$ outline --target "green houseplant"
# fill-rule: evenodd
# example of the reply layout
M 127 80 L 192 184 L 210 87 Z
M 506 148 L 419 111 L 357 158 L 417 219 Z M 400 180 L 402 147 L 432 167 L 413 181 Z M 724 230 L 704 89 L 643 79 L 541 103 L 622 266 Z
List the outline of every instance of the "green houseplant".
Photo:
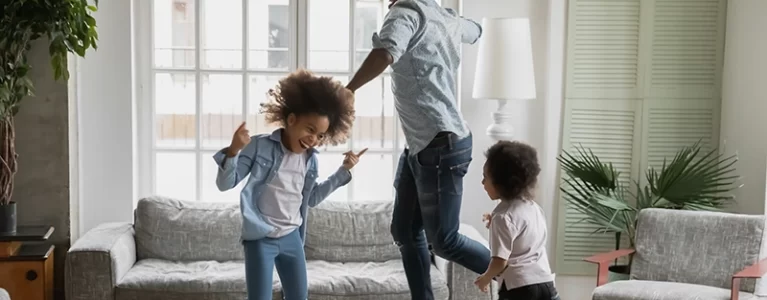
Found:
M 12 0 L 1 3 L 2 15 L 0 19 L 0 81 L 0 232 L 16 232 L 16 203 L 11 199 L 14 185 L 14 179 L 17 169 L 17 154 L 15 150 L 15 137 L 14 116 L 18 113 L 20 103 L 25 97 L 33 95 L 34 87 L 28 75 L 31 68 L 27 58 L 32 42 L 40 38 L 47 38 L 51 66 L 56 80 L 62 79 L 69 80 L 69 73 L 67 67 L 67 53 L 73 53 L 84 58 L 86 51 L 90 48 L 96 49 L 98 37 L 96 29 L 96 19 L 90 14 L 97 10 L 98 0 L 94 0 L 92 5 L 86 0 Z
M 560 188 L 564 198 L 572 208 L 585 216 L 584 221 L 598 226 L 597 232 L 615 233 L 616 239 L 616 250 L 620 247 L 622 234 L 626 236 L 629 247 L 634 248 L 636 219 L 640 210 L 647 208 L 655 208 L 716 211 L 724 207 L 734 201 L 734 196 L 728 193 L 741 186 L 736 186 L 739 177 L 733 174 L 735 170 L 736 156 L 725 157 L 716 150 L 703 151 L 699 141 L 691 146 L 682 148 L 668 164 L 665 159 L 659 171 L 650 166 L 645 173 L 646 185 L 642 186 L 634 181 L 634 192 L 619 180 L 621 174 L 609 163 L 602 162 L 593 152 L 582 147 L 576 147 L 577 154 L 573 155 L 564 150 L 558 159 L 566 176 Z M 613 265 L 610 269 L 610 278 L 614 280 L 627 279 L 630 272 L 632 255 L 626 265 Z

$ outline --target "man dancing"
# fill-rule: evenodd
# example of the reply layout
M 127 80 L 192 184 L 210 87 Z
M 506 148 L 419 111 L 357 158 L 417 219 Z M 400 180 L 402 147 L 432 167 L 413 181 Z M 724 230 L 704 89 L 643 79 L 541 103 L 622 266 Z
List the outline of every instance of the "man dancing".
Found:
M 455 11 L 441 7 L 433 0 L 390 0 L 389 11 L 379 32 L 373 35 L 373 49 L 346 87 L 354 91 L 378 76 L 388 67 L 392 68 L 392 89 L 408 147 L 401 156 L 394 182 L 396 196 L 391 231 L 401 253 L 412 299 L 425 300 L 434 299 L 431 285 L 429 244 L 436 255 L 457 263 L 479 274 L 485 272 L 490 260 L 490 252 L 485 246 L 458 233 L 464 177 L 471 161 L 472 149 L 472 135 L 457 107 L 456 82 L 461 43 L 473 44 L 481 37 L 482 27 L 475 22 L 457 15 Z

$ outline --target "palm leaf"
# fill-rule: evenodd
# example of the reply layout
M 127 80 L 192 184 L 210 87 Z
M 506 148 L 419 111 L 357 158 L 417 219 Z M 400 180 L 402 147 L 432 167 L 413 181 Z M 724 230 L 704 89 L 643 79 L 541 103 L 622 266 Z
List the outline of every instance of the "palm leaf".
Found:
M 669 208 L 681 208 L 688 207 L 698 209 L 718 209 L 729 203 L 734 197 L 726 194 L 736 188 L 734 185 L 739 177 L 730 174 L 735 172 L 734 164 L 738 161 L 735 156 L 725 157 L 715 149 L 707 152 L 703 152 L 699 142 L 690 147 L 686 147 L 679 151 L 672 161 L 667 164 L 665 159 L 661 171 L 657 172 L 654 168 L 650 168 L 646 175 L 652 195 L 656 198 L 653 206 Z
M 734 186 L 739 177 L 733 174 L 737 160 L 735 156 L 725 157 L 716 150 L 703 151 L 699 140 L 691 146 L 682 148 L 670 161 L 664 160 L 659 172 L 651 166 L 645 174 L 648 183 L 645 187 L 634 181 L 636 192 L 632 193 L 619 182 L 620 173 L 609 163 L 604 163 L 590 150 L 575 146 L 574 154 L 565 151 L 557 158 L 566 176 L 560 187 L 564 199 L 572 209 L 585 216 L 580 222 L 587 222 L 597 227 L 593 233 L 603 232 L 626 233 L 629 241 L 633 246 L 637 214 L 643 209 L 653 207 L 658 208 L 696 210 L 718 210 L 735 198 L 729 193 L 741 186 Z M 632 198 L 635 202 L 627 201 Z

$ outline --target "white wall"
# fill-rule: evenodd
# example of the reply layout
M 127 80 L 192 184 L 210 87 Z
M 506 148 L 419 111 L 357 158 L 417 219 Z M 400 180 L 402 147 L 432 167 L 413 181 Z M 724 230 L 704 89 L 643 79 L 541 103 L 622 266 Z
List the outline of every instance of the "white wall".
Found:
M 133 124 L 134 114 L 125 112 L 134 112 L 131 61 L 131 23 L 130 14 L 132 1 L 102 1 L 95 15 L 99 26 L 99 47 L 97 51 L 92 50 L 86 55 L 87 59 L 77 59 L 76 65 L 79 71 L 73 76 L 76 90 L 69 95 L 76 97 L 76 110 L 73 115 L 77 121 L 77 146 L 79 157 L 75 158 L 79 170 L 72 178 L 71 186 L 78 186 L 79 198 L 79 214 L 72 214 L 73 217 L 78 216 L 77 227 L 73 226 L 73 240 L 102 222 L 131 221 L 134 195 L 134 141 Z
M 738 153 L 739 161 L 737 166 L 739 175 L 743 176 L 743 186 L 737 193 L 737 212 L 762 215 L 765 211 L 765 189 L 767 157 L 767 139 L 764 135 L 764 131 L 767 126 L 765 115 L 767 111 L 767 62 L 767 42 L 764 31 L 767 26 L 767 0 L 729 0 L 727 11 L 726 36 L 724 58 L 721 127 L 721 139 L 723 150 L 728 154 Z

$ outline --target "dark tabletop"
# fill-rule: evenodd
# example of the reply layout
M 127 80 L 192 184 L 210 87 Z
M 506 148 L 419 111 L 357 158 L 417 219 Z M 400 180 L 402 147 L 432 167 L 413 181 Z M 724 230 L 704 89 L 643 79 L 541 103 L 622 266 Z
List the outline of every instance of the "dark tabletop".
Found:
M 54 231 L 54 227 L 45 225 L 41 225 L 39 226 L 18 226 L 16 233 L 9 234 L 7 233 L 0 233 L 0 242 L 11 242 L 16 241 L 20 242 L 31 241 L 44 241 L 48 239 Z

